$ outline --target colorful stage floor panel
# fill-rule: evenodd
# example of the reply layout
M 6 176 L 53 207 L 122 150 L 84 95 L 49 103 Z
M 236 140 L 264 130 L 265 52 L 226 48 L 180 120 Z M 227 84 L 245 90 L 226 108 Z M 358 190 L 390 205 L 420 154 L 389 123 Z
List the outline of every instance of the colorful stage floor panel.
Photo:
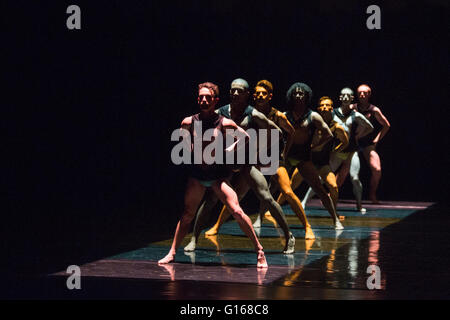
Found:
M 264 248 L 269 266 L 268 270 L 256 270 L 256 254 L 249 239 L 245 237 L 243 232 L 232 218 L 223 225 L 217 236 L 206 236 L 202 232 L 195 252 L 184 252 L 183 248 L 189 242 L 190 234 L 185 238 L 172 264 L 160 266 L 156 262 L 167 254 L 171 244 L 172 238 L 148 244 L 147 246 L 81 265 L 82 275 L 86 277 L 121 278 L 172 281 L 185 281 L 263 285 L 277 287 L 292 287 L 367 290 L 367 266 L 372 265 L 383 265 L 382 273 L 397 268 L 391 261 L 396 258 L 380 252 L 380 239 L 383 229 L 401 221 L 418 210 L 427 208 L 432 203 L 383 202 L 378 205 L 364 204 L 368 211 L 364 214 L 354 211 L 354 204 L 350 201 L 341 201 L 338 207 L 339 214 L 345 217 L 343 221 L 344 230 L 333 230 L 330 217 L 317 200 L 313 200 L 305 210 L 316 237 L 316 240 L 305 240 L 303 227 L 288 205 L 283 206 L 291 230 L 296 238 L 296 250 L 294 254 L 286 255 L 282 253 L 284 242 L 282 230 L 265 218 L 262 227 L 255 230 Z M 414 241 L 415 228 L 410 228 L 405 235 L 405 242 L 399 243 L 394 241 L 389 244 L 394 249 L 409 242 L 414 243 L 414 250 L 421 251 L 420 241 Z M 385 290 L 387 279 L 381 276 L 381 288 Z M 63 271 L 55 275 L 66 275 Z M 253 222 L 257 215 L 251 215 Z

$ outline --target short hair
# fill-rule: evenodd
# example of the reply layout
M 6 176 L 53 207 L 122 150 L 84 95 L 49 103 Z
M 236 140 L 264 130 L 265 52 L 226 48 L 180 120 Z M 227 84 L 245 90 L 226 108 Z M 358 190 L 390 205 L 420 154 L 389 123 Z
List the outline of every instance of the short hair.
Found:
M 233 80 L 231 84 L 231 88 L 234 86 L 232 85 L 236 85 L 236 84 L 240 86 L 244 87 L 245 90 L 248 90 L 249 89 L 249 85 L 247 81 L 246 80 L 241 78 L 236 78 L 238 79 Z
M 218 97 L 219 93 L 219 89 L 217 85 L 211 82 L 205 82 L 198 85 L 198 88 L 199 92 L 202 88 L 206 88 L 208 89 L 212 92 L 214 93 L 214 97 Z
M 259 86 L 265 88 L 271 95 L 273 92 L 273 86 L 271 82 L 267 80 L 261 80 L 259 81 L 258 81 L 255 87 L 255 88 Z
M 304 83 L 296 82 L 289 88 L 286 95 L 287 105 L 289 109 L 292 107 L 292 93 L 295 89 L 299 88 L 305 91 L 308 95 L 308 100 L 307 105 L 308 107 L 311 103 L 313 94 L 312 90 L 308 85 Z
M 362 84 L 358 86 L 357 90 L 359 90 L 360 87 L 363 86 L 367 87 L 367 89 L 368 87 L 370 94 L 372 90 L 370 86 L 366 84 Z
M 332 99 L 328 96 L 324 96 L 320 98 L 319 101 L 319 106 L 320 104 L 323 100 L 330 100 L 331 102 L 332 108 L 334 104 L 334 103 Z
M 342 94 L 342 91 L 346 90 L 346 89 L 351 91 L 351 95 L 354 96 L 354 93 L 352 89 L 348 87 L 343 87 L 345 88 L 341 89 L 340 94 Z

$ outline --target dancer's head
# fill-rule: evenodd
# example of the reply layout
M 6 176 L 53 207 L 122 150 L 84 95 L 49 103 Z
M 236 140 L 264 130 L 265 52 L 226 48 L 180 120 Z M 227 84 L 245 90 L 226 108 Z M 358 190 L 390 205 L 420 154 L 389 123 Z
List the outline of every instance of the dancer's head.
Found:
M 347 87 L 346 87 L 341 90 L 339 98 L 341 102 L 343 105 L 347 105 L 351 104 L 354 98 L 354 94 L 353 90 Z
M 249 86 L 247 81 L 241 78 L 239 78 L 234 80 L 231 84 L 230 95 L 231 103 L 234 104 L 245 104 L 248 102 L 249 92 Z
M 308 108 L 310 104 L 312 99 L 312 91 L 311 89 L 307 84 L 298 82 L 291 85 L 286 94 L 287 106 L 290 111 L 292 109 L 294 105 L 302 105 Z
M 267 80 L 262 80 L 258 81 L 255 87 L 255 91 L 253 95 L 255 102 L 256 107 L 266 105 L 272 99 L 273 91 L 273 87 L 272 83 Z
M 317 108 L 318 113 L 319 113 L 328 125 L 331 121 L 333 117 L 332 113 L 333 109 L 333 102 L 331 98 L 327 96 L 324 96 L 319 99 L 319 104 Z
M 363 84 L 358 87 L 357 92 L 358 96 L 358 100 L 361 102 L 368 102 L 369 99 L 371 95 L 371 89 L 368 85 L 364 84 Z
M 214 110 L 215 107 L 219 99 L 218 94 L 219 96 L 219 89 L 217 85 L 211 82 L 206 82 L 198 85 L 198 103 L 202 111 L 205 111 Z

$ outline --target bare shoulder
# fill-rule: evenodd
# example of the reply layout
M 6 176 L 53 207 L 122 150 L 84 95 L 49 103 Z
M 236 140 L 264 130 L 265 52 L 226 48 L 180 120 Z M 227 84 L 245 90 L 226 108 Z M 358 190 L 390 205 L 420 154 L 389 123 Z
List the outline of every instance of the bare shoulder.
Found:
M 185 118 L 184 118 L 181 124 L 181 126 L 190 126 L 192 123 L 192 116 L 190 116 Z
M 282 112 L 278 110 L 277 109 L 276 115 L 277 117 L 287 121 L 288 120 L 285 114 Z
M 335 125 L 335 130 L 338 131 L 345 132 L 345 129 L 344 128 L 340 123 L 336 122 Z
M 315 111 L 312 111 L 311 116 L 312 119 L 318 121 L 323 121 L 323 119 L 319 113 Z
M 235 122 L 231 119 L 225 118 L 223 118 L 222 123 L 224 127 L 231 127 L 236 128 L 237 126 Z
M 253 108 L 252 115 L 254 117 L 258 117 L 256 118 L 263 119 L 267 117 L 263 114 L 263 113 L 259 111 L 255 108 Z
M 379 107 L 372 105 L 373 107 L 372 106 L 372 111 L 378 114 L 382 114 L 381 109 Z

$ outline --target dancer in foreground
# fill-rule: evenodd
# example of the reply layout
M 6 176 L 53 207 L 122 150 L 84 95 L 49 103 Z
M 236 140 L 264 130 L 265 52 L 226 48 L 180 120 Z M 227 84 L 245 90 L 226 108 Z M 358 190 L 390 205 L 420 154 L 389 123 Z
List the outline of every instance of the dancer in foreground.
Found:
M 283 231 L 285 240 L 285 245 L 282 252 L 289 255 L 295 251 L 295 238 L 290 230 L 281 207 L 271 195 L 268 184 L 264 176 L 258 168 L 258 165 L 244 164 L 238 169 L 236 169 L 231 182 L 236 191 L 239 200 L 243 198 L 250 188 L 254 191 L 263 207 L 268 208 L 274 218 Z M 239 78 L 232 81 L 230 92 L 230 97 L 231 103 L 216 110 L 217 113 L 238 123 L 240 127 L 246 130 L 250 128 L 266 130 L 278 130 L 280 137 L 282 133 L 280 128 L 253 107 L 248 105 L 249 93 L 249 86 L 246 80 Z M 197 212 L 193 235 L 190 242 L 184 249 L 186 251 L 191 251 L 195 250 L 198 238 L 205 225 L 205 218 L 215 205 L 214 195 L 208 194 Z M 226 211 L 228 207 L 223 207 L 222 212 Z M 269 147 L 272 142 L 266 141 Z M 261 145 L 265 141 L 258 141 Z
M 229 173 L 225 165 L 214 164 L 210 165 L 206 164 L 202 157 L 202 164 L 196 165 L 192 165 L 191 175 L 188 181 L 185 194 L 183 215 L 177 225 L 173 242 L 169 253 L 162 259 L 157 262 L 160 264 L 166 264 L 171 262 L 175 259 L 176 252 L 187 232 L 205 192 L 206 188 L 211 188 L 217 196 L 229 209 L 241 228 L 253 243 L 257 252 L 257 268 L 268 268 L 262 245 L 257 238 L 250 219 L 243 211 L 239 204 L 237 195 L 227 180 Z M 234 121 L 225 118 L 214 111 L 216 105 L 218 100 L 218 86 L 212 83 L 207 82 L 199 85 L 198 102 L 200 109 L 200 113 L 186 118 L 182 122 L 181 127 L 182 135 L 189 131 L 193 141 L 198 133 L 194 129 L 199 121 L 202 125 L 203 130 L 214 129 L 214 138 L 222 138 L 219 133 L 225 134 L 226 129 L 238 130 L 248 138 L 248 136 L 243 129 L 237 126 Z M 226 149 L 224 153 L 229 152 L 234 152 L 240 144 L 238 140 Z M 210 141 L 202 141 L 201 155 Z

